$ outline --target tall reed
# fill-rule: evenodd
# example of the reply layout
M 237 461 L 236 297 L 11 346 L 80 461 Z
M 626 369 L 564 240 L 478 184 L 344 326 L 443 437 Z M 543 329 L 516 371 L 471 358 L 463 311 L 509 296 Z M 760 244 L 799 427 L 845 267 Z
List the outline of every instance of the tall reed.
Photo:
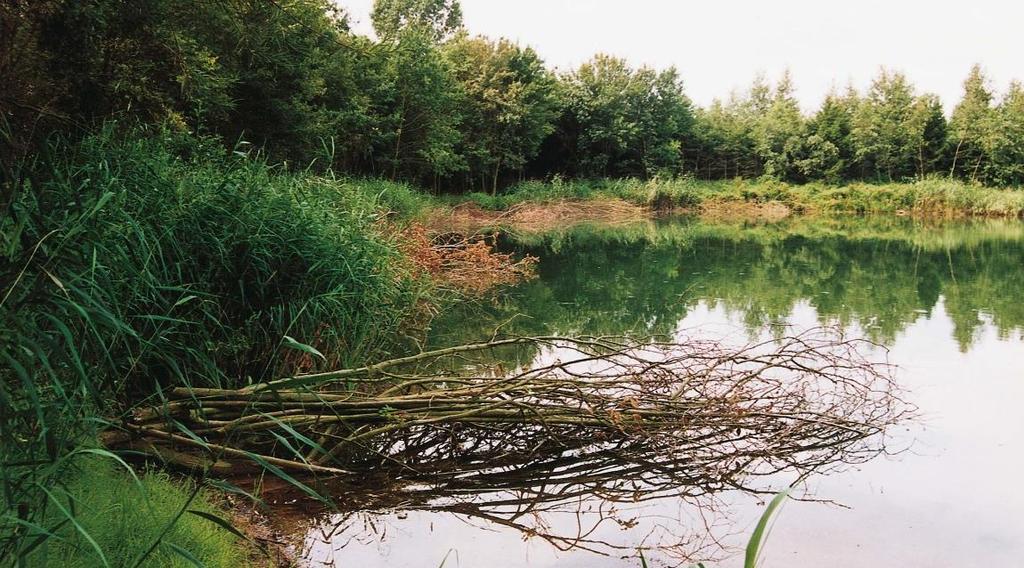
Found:
M 47 541 L 56 530 L 43 524 L 60 502 L 53 490 L 74 474 L 79 449 L 106 425 L 104 417 L 116 417 L 144 399 L 156 400 L 170 387 L 236 387 L 324 364 L 357 364 L 390 349 L 426 289 L 407 270 L 398 248 L 377 230 L 388 196 L 402 198 L 402 188 L 384 187 L 377 194 L 332 178 L 280 172 L 244 146 L 227 153 L 216 142 L 158 129 L 124 132 L 110 125 L 78 142 L 55 138 L 33 158 L 5 165 L 3 183 L 8 202 L 0 224 L 0 488 L 0 559 L 19 558 Z M 314 345 L 333 360 L 320 362 L 291 346 Z

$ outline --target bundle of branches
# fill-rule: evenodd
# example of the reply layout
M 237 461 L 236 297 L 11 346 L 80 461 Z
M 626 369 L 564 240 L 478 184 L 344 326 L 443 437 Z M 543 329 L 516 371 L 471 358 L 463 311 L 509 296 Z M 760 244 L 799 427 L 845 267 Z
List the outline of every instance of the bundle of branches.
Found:
M 900 400 L 888 366 L 865 358 L 873 346 L 861 340 L 849 340 L 830 329 L 818 329 L 764 343 L 735 347 L 700 339 L 649 340 L 539 337 L 500 339 L 428 352 L 360 368 L 286 378 L 237 390 L 178 388 L 168 393 L 163 404 L 138 409 L 120 431 L 107 435 L 109 445 L 131 447 L 183 465 L 229 470 L 244 462 L 283 472 L 341 475 L 370 471 L 385 472 L 393 479 L 443 480 L 451 487 L 474 491 L 493 485 L 531 486 L 530 471 L 541 472 L 546 484 L 558 480 L 570 491 L 599 491 L 607 497 L 635 500 L 638 486 L 663 490 L 713 491 L 732 487 L 755 489 L 749 480 L 786 469 L 806 473 L 863 461 L 885 450 L 885 429 L 906 417 L 911 408 Z M 536 347 L 533 363 L 508 371 L 501 362 L 470 362 L 467 358 L 504 347 Z M 526 475 L 509 477 L 510 469 Z

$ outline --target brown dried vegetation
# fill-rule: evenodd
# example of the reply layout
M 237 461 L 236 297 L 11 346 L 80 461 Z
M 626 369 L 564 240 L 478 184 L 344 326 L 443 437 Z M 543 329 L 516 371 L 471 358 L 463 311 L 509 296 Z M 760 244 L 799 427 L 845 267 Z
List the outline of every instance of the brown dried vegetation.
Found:
M 649 209 L 618 199 L 599 198 L 585 201 L 563 200 L 539 203 L 524 202 L 501 211 L 486 210 L 473 203 L 463 203 L 449 209 L 437 210 L 426 222 L 433 230 L 454 230 L 462 232 L 473 232 L 488 228 L 499 227 L 514 231 L 529 232 L 540 232 L 583 223 L 614 224 L 632 222 L 650 217 L 651 213 Z
M 398 240 L 400 247 L 418 274 L 427 276 L 444 291 L 466 296 L 477 297 L 500 286 L 516 284 L 532 277 L 537 259 L 529 256 L 519 259 L 512 254 L 498 252 L 494 245 L 498 235 L 497 231 L 488 235 L 453 232 L 432 235 L 424 225 L 415 224 L 400 231 Z

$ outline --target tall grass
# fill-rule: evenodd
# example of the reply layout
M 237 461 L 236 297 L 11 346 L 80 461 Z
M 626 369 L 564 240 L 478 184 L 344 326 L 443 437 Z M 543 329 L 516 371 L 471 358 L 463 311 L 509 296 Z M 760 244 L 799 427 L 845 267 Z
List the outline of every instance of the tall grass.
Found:
M 701 200 L 700 191 L 707 187 L 706 183 L 693 181 L 686 178 L 644 180 L 633 178 L 589 180 L 567 180 L 557 177 L 550 181 L 529 180 L 518 184 L 503 193 L 496 195 L 473 193 L 452 199 L 458 202 L 469 201 L 489 210 L 503 210 L 522 203 L 540 203 L 563 200 L 586 200 L 604 198 L 616 198 L 640 205 L 662 208 L 686 207 L 698 204 Z
M 861 213 L 891 213 L 904 212 L 925 215 L 953 216 L 964 215 L 1010 217 L 1024 217 L 1024 190 L 985 187 L 942 178 L 932 178 L 910 183 L 873 184 L 858 182 L 838 186 L 816 183 L 797 185 L 770 180 L 755 180 L 699 181 L 687 178 L 642 180 L 636 179 L 526 181 L 497 196 L 475 193 L 455 200 L 472 202 L 486 209 L 501 210 L 523 203 L 542 203 L 547 201 L 616 198 L 657 209 L 692 207 L 708 201 L 755 203 L 780 202 L 797 211 Z
M 0 559 L 18 558 L 57 534 L 47 523 L 58 503 L 53 491 L 69 477 L 74 461 L 67 457 L 107 425 L 102 417 L 115 417 L 146 398 L 158 399 L 163 389 L 176 386 L 235 387 L 322 364 L 347 365 L 362 362 L 390 349 L 426 289 L 407 272 L 398 248 L 376 229 L 383 216 L 396 208 L 408 216 L 418 207 L 408 188 L 349 183 L 326 177 L 279 172 L 243 147 L 227 154 L 217 144 L 161 130 L 120 134 L 112 126 L 75 144 L 56 139 L 31 160 L 5 167 L 4 194 L 12 199 L 0 222 L 0 476 Z M 321 362 L 289 346 L 312 345 L 331 359 Z

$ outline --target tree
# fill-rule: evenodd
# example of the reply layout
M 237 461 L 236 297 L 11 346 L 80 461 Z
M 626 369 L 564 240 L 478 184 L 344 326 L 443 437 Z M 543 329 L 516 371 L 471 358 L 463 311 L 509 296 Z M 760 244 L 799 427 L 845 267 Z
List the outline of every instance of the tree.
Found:
M 181 129 L 218 134 L 233 143 L 242 137 L 271 150 L 276 158 L 292 158 L 303 161 L 335 131 L 336 111 L 345 113 L 361 84 L 341 84 L 325 75 L 360 59 L 343 13 L 327 0 L 276 0 L 272 2 L 196 2 L 188 0 L 85 0 L 78 2 L 50 2 L 26 10 L 13 21 L 19 29 L 18 53 L 32 52 L 36 68 L 32 73 L 21 63 L 21 78 L 32 77 L 33 86 L 25 90 L 35 101 L 21 102 L 65 118 L 66 123 L 86 123 L 115 116 L 151 122 L 167 122 Z
M 682 140 L 691 134 L 693 118 L 690 101 L 684 94 L 678 72 L 673 68 L 658 72 L 646 67 L 634 70 L 628 66 L 624 60 L 604 55 L 599 55 L 562 78 L 565 101 L 565 112 L 560 122 L 558 135 L 567 151 L 567 168 L 571 174 L 588 177 L 609 176 L 650 176 L 662 171 L 678 172 Z
M 751 108 L 748 98 L 733 93 L 726 102 L 716 99 L 708 109 L 698 109 L 694 128 L 694 138 L 699 149 L 695 169 L 698 174 L 704 172 L 708 179 L 736 177 L 753 177 L 762 174 L 762 166 L 755 148 Z
M 465 165 L 455 149 L 461 138 L 458 128 L 462 121 L 461 106 L 461 93 L 446 61 L 427 36 L 413 30 L 402 34 L 390 44 L 390 52 L 380 63 L 381 83 L 373 97 L 379 114 L 379 132 L 375 149 L 376 161 L 392 179 L 406 179 L 412 181 L 434 181 L 464 169 Z
M 763 165 L 764 175 L 778 179 L 792 179 L 796 172 L 796 159 L 803 143 L 804 121 L 797 102 L 793 95 L 793 88 L 790 74 L 787 69 L 778 83 L 771 98 L 766 100 L 761 86 L 757 81 L 751 91 L 751 101 L 752 111 L 759 113 L 755 116 L 752 135 L 755 149 Z
M 802 158 L 798 161 L 797 166 L 802 175 L 807 179 L 822 179 L 831 183 L 838 183 L 854 176 L 855 157 L 851 136 L 853 116 L 859 104 L 859 96 L 851 86 L 843 97 L 833 91 L 827 95 L 820 108 L 807 124 L 807 139 L 804 145 Z
M 941 102 L 935 94 L 924 94 L 915 99 L 908 122 L 911 137 L 916 143 L 917 151 L 915 157 L 918 177 L 923 178 L 933 173 L 943 171 L 946 165 L 947 133 L 947 123 Z
M 413 30 L 423 34 L 436 44 L 451 37 L 462 28 L 462 11 L 458 0 L 375 0 L 371 16 L 375 31 L 384 40 L 393 39 L 402 33 Z
M 505 39 L 494 41 L 460 35 L 444 47 L 444 53 L 465 96 L 460 153 L 467 164 L 469 177 L 487 179 L 492 193 L 496 192 L 501 171 L 520 170 L 535 156 L 543 140 L 553 132 L 559 108 L 555 79 L 532 49 L 520 47 Z
M 953 111 L 950 122 L 951 145 L 955 146 L 951 175 L 958 175 L 975 181 L 987 157 L 986 147 L 990 145 L 991 141 L 993 123 L 992 94 L 980 66 L 975 64 L 964 83 L 964 96 Z
M 352 64 L 361 56 L 348 31 L 346 18 L 327 0 L 276 0 L 272 2 L 192 2 L 185 0 L 174 0 L 180 2 L 184 11 L 179 29 L 194 30 L 199 45 L 210 46 L 215 62 L 234 77 L 226 91 L 234 107 L 213 127 L 230 141 L 244 138 L 268 149 L 277 159 L 286 158 L 308 165 L 312 154 L 322 147 L 324 139 L 337 133 L 336 117 L 328 106 L 332 102 L 345 105 L 352 99 L 344 95 L 362 87 L 338 83 L 338 75 L 328 78 L 343 64 Z M 328 84 L 335 91 L 328 94 Z
M 990 159 L 984 171 L 985 182 L 1005 186 L 1024 184 L 1024 88 L 1019 82 L 1013 80 L 995 112 L 992 142 L 990 146 Z
M 851 133 L 856 157 L 867 174 L 890 181 L 901 179 L 915 174 L 915 159 L 919 146 L 912 132 L 911 124 L 914 99 L 913 88 L 902 73 L 888 71 L 883 68 L 854 114 Z

